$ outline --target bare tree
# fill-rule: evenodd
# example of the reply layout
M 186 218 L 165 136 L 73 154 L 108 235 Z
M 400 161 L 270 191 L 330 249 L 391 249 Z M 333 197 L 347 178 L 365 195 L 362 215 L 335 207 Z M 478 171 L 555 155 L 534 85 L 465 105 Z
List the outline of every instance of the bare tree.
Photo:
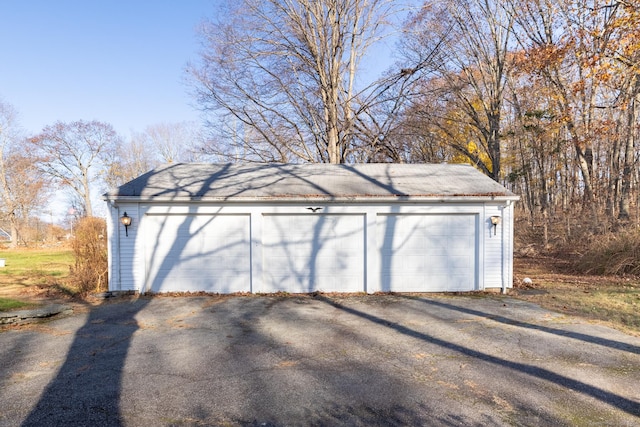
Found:
M 202 132 L 194 122 L 180 122 L 178 123 L 160 123 L 149 126 L 142 132 L 133 133 L 130 140 L 124 144 L 122 151 L 107 161 L 104 179 L 108 187 L 114 188 L 131 180 L 163 163 L 188 162 L 195 162 L 203 160 L 206 156 L 202 151 Z
M 15 247 L 20 239 L 22 225 L 26 224 L 34 210 L 43 205 L 43 199 L 46 193 L 45 188 L 45 179 L 35 166 L 34 161 L 24 149 L 22 132 L 17 121 L 17 114 L 11 105 L 0 101 L 0 204 L 2 211 L 2 215 L 10 224 L 11 246 Z
M 131 140 L 137 142 L 138 144 L 150 147 L 162 163 L 187 162 L 197 161 L 200 157 L 196 147 L 200 139 L 199 130 L 195 123 L 191 122 L 178 122 L 176 123 L 159 123 L 148 126 L 142 133 L 134 134 Z
M 217 154 L 233 158 L 286 162 L 295 161 L 342 163 L 354 152 L 358 115 L 367 108 L 365 104 L 378 101 L 367 96 L 380 85 L 368 86 L 358 81 L 360 61 L 367 50 L 381 36 L 387 19 L 399 7 L 389 0 L 242 0 L 228 3 L 227 13 L 221 13 L 217 22 L 210 22 L 202 28 L 205 45 L 200 64 L 189 69 L 195 83 L 197 100 L 205 111 L 210 112 L 223 136 L 218 142 L 228 140 L 230 144 L 218 143 L 214 148 Z
M 122 150 L 106 160 L 106 166 L 104 176 L 104 180 L 108 187 L 115 188 L 164 163 L 203 161 L 207 156 L 202 152 L 203 140 L 203 132 L 195 122 L 178 122 L 174 123 L 160 123 L 148 126 L 143 132 L 133 132 L 129 141 L 123 143 Z
M 13 148 L 4 161 L 4 168 L 6 175 L 0 179 L 5 190 L 5 206 L 11 208 L 9 217 L 12 230 L 12 242 L 17 242 L 24 239 L 25 229 L 36 212 L 46 206 L 46 201 L 50 195 L 47 176 L 46 178 L 34 163 L 34 159 L 27 154 L 23 153 L 19 148 Z M 13 239 L 15 229 L 17 229 L 16 240 Z
M 637 121 L 635 105 L 640 87 L 636 82 L 638 58 L 638 24 L 640 20 L 637 0 L 625 1 L 596 0 L 592 1 L 560 0 L 509 0 L 509 4 L 515 14 L 521 69 L 529 73 L 529 79 L 541 82 L 551 95 L 548 107 L 561 120 L 564 137 L 571 142 L 574 159 L 571 165 L 579 170 L 580 182 L 574 188 L 582 198 L 581 207 L 591 210 L 593 227 L 606 226 L 600 215 L 603 206 L 608 219 L 614 220 L 617 205 L 620 219 L 629 218 L 630 192 L 634 166 L 636 162 L 634 128 Z
M 421 90 L 427 92 L 431 103 L 413 108 L 422 118 L 436 125 L 451 147 L 469 159 L 493 179 L 499 180 L 501 172 L 501 147 L 500 134 L 505 85 L 509 71 L 509 50 L 512 38 L 513 15 L 496 0 L 426 1 L 421 12 L 412 18 L 407 27 L 411 37 L 405 42 L 405 51 L 411 52 L 415 62 L 420 62 L 426 55 L 434 57 L 423 71 L 425 75 Z M 458 125 L 452 127 L 452 121 Z
M 50 176 L 62 186 L 70 188 L 78 200 L 85 216 L 93 216 L 91 193 L 92 183 L 99 179 L 101 170 L 105 170 L 108 159 L 113 159 L 114 155 L 121 143 L 120 138 L 110 124 L 96 121 L 77 121 L 69 123 L 58 122 L 54 125 L 45 127 L 40 135 L 30 139 L 31 145 L 38 157 L 38 165 L 43 172 Z
M 11 228 L 10 232 L 11 236 L 11 246 L 15 247 L 18 240 L 18 224 L 11 191 L 9 184 L 9 177 L 7 169 L 7 164 L 5 161 L 7 157 L 6 152 L 9 151 L 14 140 L 18 138 L 17 121 L 17 113 L 11 105 L 0 101 L 0 178 L 2 186 L 2 199 L 3 217 L 7 218 Z
M 126 143 L 124 143 L 119 153 L 113 153 L 107 158 L 104 174 L 104 179 L 105 183 L 108 188 L 115 188 L 129 181 L 158 166 L 160 162 L 158 158 L 156 150 L 144 139 L 138 138 L 134 136 Z
M 618 220 L 630 220 L 631 193 L 634 177 L 633 170 L 636 169 L 637 159 L 636 151 L 639 126 L 638 127 L 640 96 L 640 34 L 638 30 L 640 23 L 640 1 L 635 0 L 617 1 L 607 5 L 605 20 L 606 24 L 598 36 L 602 41 L 604 53 L 602 64 L 598 71 L 601 80 L 613 80 L 618 102 L 623 111 L 619 118 L 623 132 L 620 154 L 621 171 L 619 180 L 620 184 L 618 207 L 619 207 Z

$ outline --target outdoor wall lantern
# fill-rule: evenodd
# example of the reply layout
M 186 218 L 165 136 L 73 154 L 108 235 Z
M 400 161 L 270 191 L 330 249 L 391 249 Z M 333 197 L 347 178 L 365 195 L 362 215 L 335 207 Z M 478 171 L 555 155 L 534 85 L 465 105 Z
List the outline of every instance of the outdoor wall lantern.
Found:
M 131 226 L 132 222 L 132 218 L 128 216 L 126 212 L 125 211 L 122 217 L 120 217 L 120 222 L 124 225 L 125 229 L 125 234 L 128 238 L 128 227 Z
M 501 217 L 499 216 L 491 216 L 490 219 L 492 225 L 494 230 L 494 235 L 496 235 L 497 231 L 497 225 L 500 224 L 501 220 Z

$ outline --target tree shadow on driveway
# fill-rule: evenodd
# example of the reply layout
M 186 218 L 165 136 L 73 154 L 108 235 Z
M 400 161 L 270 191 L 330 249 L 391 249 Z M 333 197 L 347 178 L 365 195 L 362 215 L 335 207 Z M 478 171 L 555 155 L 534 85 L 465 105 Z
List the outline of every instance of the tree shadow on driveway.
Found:
M 92 308 L 74 338 L 62 368 L 48 386 L 23 425 L 241 425 L 252 426 L 303 425 L 572 425 L 565 417 L 592 407 L 595 415 L 611 410 L 608 425 L 623 425 L 629 414 L 638 415 L 640 409 L 633 394 L 575 379 L 572 371 L 566 372 L 508 359 L 515 356 L 500 345 L 519 337 L 536 346 L 545 345 L 523 329 L 492 327 L 491 322 L 469 320 L 452 309 L 444 313 L 419 302 L 372 297 L 352 303 L 321 295 L 313 297 L 236 297 L 212 300 L 207 297 L 156 299 L 125 300 Z M 493 328 L 499 341 L 495 343 L 480 338 L 472 348 L 474 335 Z M 567 414 L 554 406 L 572 405 Z
M 554 372 L 547 369 L 498 357 L 438 338 L 371 314 L 343 305 L 338 302 L 319 295 L 317 299 L 345 312 L 367 320 L 375 324 L 383 326 L 402 334 L 455 352 L 474 359 L 492 364 L 523 374 L 550 382 L 567 389 L 586 395 L 615 407 L 631 415 L 640 415 L 640 404 L 633 400 Z
M 105 304 L 90 309 L 86 322 L 76 333 L 63 364 L 54 379 L 50 382 L 32 411 L 21 425 L 26 426 L 61 425 L 109 425 L 116 426 L 124 424 L 120 408 L 121 386 L 124 366 L 133 335 L 140 328 L 134 316 L 148 304 L 147 298 L 137 298 L 125 303 Z
M 453 310 L 472 315 L 477 316 L 501 323 L 510 325 L 539 331 L 563 337 L 569 338 L 618 350 L 626 351 L 640 355 L 640 347 L 630 344 L 588 334 L 556 328 L 529 323 L 503 316 L 488 313 L 475 309 L 448 304 L 440 301 L 420 298 L 418 300 L 426 304 L 450 310 Z

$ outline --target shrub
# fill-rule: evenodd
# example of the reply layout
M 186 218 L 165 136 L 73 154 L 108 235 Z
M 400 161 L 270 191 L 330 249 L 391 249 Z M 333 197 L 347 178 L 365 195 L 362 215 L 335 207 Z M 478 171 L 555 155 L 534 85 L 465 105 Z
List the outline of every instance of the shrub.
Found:
M 622 275 L 626 274 L 635 275 L 640 275 L 640 231 L 637 229 L 632 229 L 628 231 L 622 231 L 596 236 L 592 239 L 588 248 L 576 262 L 576 267 L 579 272 L 591 274 L 610 275 Z
M 103 219 L 92 217 L 87 217 L 79 220 L 75 228 L 75 235 L 72 243 L 72 247 L 75 257 L 75 265 L 72 269 L 70 279 L 82 296 L 92 292 L 106 291 L 107 287 L 108 262 L 107 253 L 106 224 Z

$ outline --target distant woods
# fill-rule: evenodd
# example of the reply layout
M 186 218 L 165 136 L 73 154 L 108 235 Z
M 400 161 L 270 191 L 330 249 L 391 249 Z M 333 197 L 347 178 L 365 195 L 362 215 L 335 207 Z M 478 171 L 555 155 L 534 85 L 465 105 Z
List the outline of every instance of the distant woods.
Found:
M 221 13 L 202 27 L 203 52 L 199 61 L 188 68 L 199 105 L 208 115 L 211 133 L 205 151 L 216 158 L 236 161 L 321 162 L 436 162 L 470 163 L 523 197 L 517 208 L 545 245 L 586 230 L 599 233 L 629 222 L 639 225 L 638 200 L 638 99 L 640 91 L 640 0 L 589 0 L 440 0 L 421 3 L 354 0 L 241 1 L 229 2 Z M 379 54 L 381 44 L 393 43 L 393 62 L 382 75 L 371 75 L 362 65 Z
M 194 102 L 203 112 L 203 123 L 156 124 L 125 140 L 104 122 L 53 123 L 37 135 L 24 135 L 9 104 L 1 103 L 0 118 L 2 217 L 9 224 L 42 208 L 54 183 L 70 190 L 70 203 L 83 215 L 91 215 L 93 193 L 124 183 L 161 163 L 185 161 L 315 162 L 338 163 L 385 162 L 436 162 L 469 163 L 523 197 L 517 205 L 524 232 L 518 234 L 547 246 L 640 223 L 638 153 L 640 72 L 640 0 L 438 0 L 424 2 L 380 0 L 231 0 L 220 3 L 216 17 L 205 21 L 198 31 L 203 45 L 199 57 L 187 66 L 187 79 Z
M 142 132 L 132 134 L 130 140 L 125 140 L 109 123 L 94 121 L 57 122 L 44 128 L 39 134 L 29 136 L 20 126 L 19 115 L 10 104 L 0 99 L 0 227 L 3 237 L 8 240 L 11 247 L 27 244 L 58 241 L 73 230 L 79 219 L 96 216 L 95 203 L 101 203 L 100 195 L 109 189 L 120 185 L 164 163 L 196 161 L 200 159 L 202 136 L 198 126 L 192 123 L 161 123 L 149 126 Z M 55 200 L 62 203 L 65 227 L 70 230 L 66 232 L 46 222 L 60 217 L 61 212 L 55 212 L 51 202 Z

